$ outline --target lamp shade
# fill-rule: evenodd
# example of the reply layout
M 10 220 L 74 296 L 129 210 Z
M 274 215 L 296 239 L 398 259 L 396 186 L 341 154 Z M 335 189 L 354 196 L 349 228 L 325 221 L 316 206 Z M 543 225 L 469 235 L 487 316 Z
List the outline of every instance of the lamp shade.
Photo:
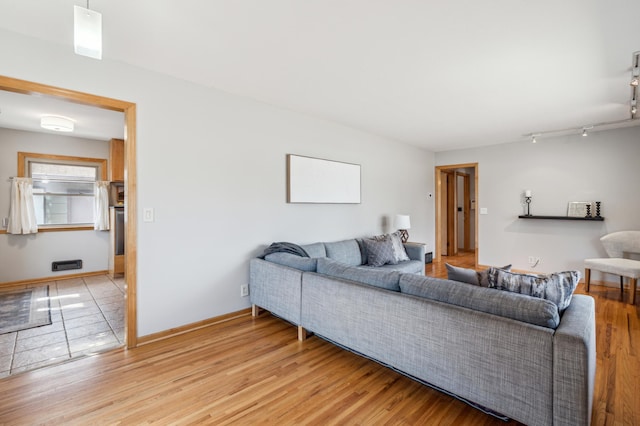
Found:
M 98 59 L 102 59 L 102 17 L 101 13 L 84 8 L 80 6 L 74 5 L 74 50 L 76 54 Z
M 395 225 L 396 229 L 401 229 L 406 230 L 411 228 L 410 221 L 410 216 L 408 215 L 403 215 L 397 214 L 395 220 Z

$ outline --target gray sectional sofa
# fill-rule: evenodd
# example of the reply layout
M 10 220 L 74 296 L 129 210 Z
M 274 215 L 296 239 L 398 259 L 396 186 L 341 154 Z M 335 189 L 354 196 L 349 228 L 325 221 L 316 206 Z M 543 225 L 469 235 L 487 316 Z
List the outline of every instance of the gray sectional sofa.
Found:
M 347 242 L 324 243 L 304 247 L 312 258 L 302 258 L 303 268 L 284 264 L 283 257 L 252 259 L 250 263 L 250 293 L 254 316 L 262 308 L 298 326 L 299 339 L 303 339 L 311 333 L 379 362 L 413 378 L 528 425 L 590 425 L 595 371 L 595 309 L 593 297 L 574 294 L 569 305 L 561 314 L 555 304 L 547 300 L 448 280 L 424 277 L 424 247 L 409 248 L 410 258 L 420 263 L 420 270 L 410 268 L 409 264 L 374 267 L 364 266 L 367 254 L 355 239 Z

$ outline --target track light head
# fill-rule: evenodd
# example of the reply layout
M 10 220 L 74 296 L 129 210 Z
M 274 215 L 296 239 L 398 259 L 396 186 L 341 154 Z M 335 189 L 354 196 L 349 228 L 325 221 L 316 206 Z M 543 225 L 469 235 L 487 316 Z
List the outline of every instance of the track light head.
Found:
M 582 135 L 583 137 L 587 137 L 588 136 L 587 129 L 585 128 L 583 128 Z
M 630 82 L 630 86 L 635 87 L 637 87 L 639 85 L 640 81 L 638 77 L 634 77 Z

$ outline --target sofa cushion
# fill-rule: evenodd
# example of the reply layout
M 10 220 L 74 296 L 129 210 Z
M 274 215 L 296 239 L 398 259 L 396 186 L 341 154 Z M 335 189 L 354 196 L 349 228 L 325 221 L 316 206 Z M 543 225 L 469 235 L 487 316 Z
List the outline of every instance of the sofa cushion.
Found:
M 522 274 L 515 273 L 495 268 L 490 268 L 489 273 L 489 287 L 527 295 L 551 301 L 556 305 L 561 314 L 570 304 L 573 292 L 577 285 L 580 278 L 580 272 L 576 271 L 568 271 L 555 273 L 544 275 Z
M 373 267 L 369 265 L 363 265 L 361 266 L 373 269 L 390 270 L 394 270 L 403 273 L 411 273 L 424 275 L 425 271 L 425 266 L 424 262 L 415 260 L 408 260 L 410 261 L 400 262 L 397 264 L 388 264 L 377 267 Z
M 550 301 L 514 293 L 497 291 L 493 289 L 470 285 L 461 282 L 409 274 L 402 274 L 399 283 L 401 292 L 463 307 L 532 324 L 554 329 L 559 325 L 560 318 L 556 305 Z
M 381 266 L 387 264 L 398 264 L 394 250 L 393 243 L 390 238 L 378 239 L 380 240 L 372 239 L 364 239 L 363 244 L 366 250 L 367 258 L 367 264 L 373 266 Z
M 383 270 L 357 266 L 353 266 L 332 260 L 328 258 L 319 258 L 317 264 L 317 272 L 328 276 L 350 280 L 394 291 L 400 291 L 399 282 L 400 273 L 396 271 Z
M 317 263 L 317 258 L 302 257 L 288 253 L 283 253 L 279 252 L 277 253 L 272 253 L 266 256 L 265 255 L 265 260 L 282 265 L 294 268 L 303 271 L 316 271 Z
M 362 255 L 358 244 L 355 239 L 351 239 L 335 242 L 324 243 L 326 252 L 326 256 L 334 260 L 351 265 L 362 265 Z
M 447 267 L 448 279 L 460 282 L 463 282 L 484 287 L 489 287 L 489 282 L 488 278 L 489 272 L 488 268 L 482 271 L 477 271 L 473 269 L 459 267 L 447 264 L 444 265 Z M 499 268 L 505 270 L 510 271 L 512 264 Z
M 309 256 L 309 257 L 314 258 L 325 257 L 327 256 L 324 243 L 321 242 L 317 243 L 309 244 L 300 246 L 306 251 Z

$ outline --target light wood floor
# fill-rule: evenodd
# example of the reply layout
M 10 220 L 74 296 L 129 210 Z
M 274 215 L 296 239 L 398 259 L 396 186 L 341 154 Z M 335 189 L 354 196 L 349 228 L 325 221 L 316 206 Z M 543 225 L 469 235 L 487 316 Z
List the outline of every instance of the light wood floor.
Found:
M 72 362 L 16 375 L 0 380 L 0 424 L 145 424 L 155 422 L 159 424 L 316 424 L 493 425 L 510 425 L 486 415 L 453 398 L 428 388 L 373 362 L 336 347 L 316 337 L 300 342 L 296 341 L 296 328 L 267 314 L 256 319 L 246 316 L 176 337 L 125 351 L 119 350 Z M 597 307 L 597 370 L 593 424 L 640 425 L 640 366 L 638 352 L 640 348 L 640 327 L 637 308 L 620 301 L 619 289 L 594 286 L 592 291 Z M 447 276 L 442 263 L 426 266 L 430 275 Z

